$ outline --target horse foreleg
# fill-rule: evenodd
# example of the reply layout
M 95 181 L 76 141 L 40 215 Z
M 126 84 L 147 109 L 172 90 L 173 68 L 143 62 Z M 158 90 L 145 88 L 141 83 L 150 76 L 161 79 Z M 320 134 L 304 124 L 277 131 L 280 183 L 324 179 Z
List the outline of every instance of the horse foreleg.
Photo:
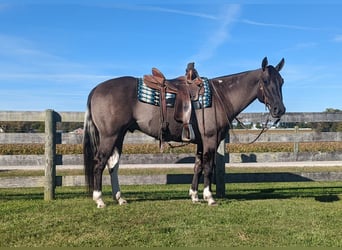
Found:
M 202 156 L 201 154 L 197 154 L 194 168 L 194 173 L 193 177 L 192 184 L 189 191 L 189 196 L 190 196 L 193 203 L 198 203 L 199 201 L 198 194 L 198 190 L 199 180 L 202 174 L 202 169 L 203 171 L 202 164 L 202 159 L 201 161 Z
M 119 161 L 120 155 L 117 149 L 115 147 L 113 155 L 108 159 L 107 166 L 110 174 L 113 198 L 116 199 L 119 204 L 120 205 L 127 204 L 127 201 L 121 197 L 121 193 L 119 183 L 118 177 Z
M 208 153 L 205 153 L 203 158 L 204 174 L 204 184 L 203 195 L 203 199 L 208 202 L 208 205 L 215 205 L 217 204 L 213 197 L 211 189 L 212 180 L 213 170 L 215 166 L 214 160 L 215 156 L 215 153 L 210 152 L 206 152 Z

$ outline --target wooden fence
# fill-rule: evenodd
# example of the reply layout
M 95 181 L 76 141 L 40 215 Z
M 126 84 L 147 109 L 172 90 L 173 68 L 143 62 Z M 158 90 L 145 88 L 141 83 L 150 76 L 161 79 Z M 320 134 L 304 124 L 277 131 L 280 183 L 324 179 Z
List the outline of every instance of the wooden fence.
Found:
M 49 200 L 54 199 L 55 195 L 56 171 L 56 146 L 57 142 L 56 122 L 80 122 L 84 121 L 84 112 L 56 112 L 53 110 L 49 109 L 43 112 L 25 111 L 27 112 L 10 111 L 0 111 L 0 121 L 38 121 L 45 122 L 45 139 L 44 137 L 45 147 L 44 164 L 45 168 L 44 197 L 45 200 Z M 296 123 L 303 122 L 342 122 L 342 112 L 330 113 L 315 113 L 288 113 L 283 116 L 281 120 L 283 122 L 292 122 Z M 229 156 L 225 151 L 225 144 L 230 142 L 229 135 L 225 140 L 221 142 L 219 146 L 215 172 L 216 182 L 216 195 L 222 198 L 225 194 L 225 163 L 229 161 Z M 247 123 L 247 122 L 260 123 L 266 121 L 268 114 L 266 113 L 242 113 L 239 117 L 240 121 Z

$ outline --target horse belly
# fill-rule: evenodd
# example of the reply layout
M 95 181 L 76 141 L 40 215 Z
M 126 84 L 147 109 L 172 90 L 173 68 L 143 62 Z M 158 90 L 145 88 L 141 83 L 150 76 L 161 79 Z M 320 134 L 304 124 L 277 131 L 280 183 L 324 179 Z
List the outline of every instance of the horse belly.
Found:
M 150 105 L 151 104 L 147 104 L 140 102 L 138 102 L 134 113 L 134 117 L 139 130 L 155 138 L 159 138 L 160 118 L 159 114 L 160 110 L 159 107 Z
M 159 106 L 155 106 L 139 102 L 136 106 L 135 112 L 134 116 L 139 130 L 157 139 L 160 139 L 161 130 L 162 126 L 162 121 L 160 115 L 161 110 Z M 175 121 L 174 116 L 174 108 L 167 108 L 167 114 L 166 121 L 167 125 L 167 133 L 164 134 L 163 140 L 168 141 L 181 141 L 182 125 L 181 123 Z

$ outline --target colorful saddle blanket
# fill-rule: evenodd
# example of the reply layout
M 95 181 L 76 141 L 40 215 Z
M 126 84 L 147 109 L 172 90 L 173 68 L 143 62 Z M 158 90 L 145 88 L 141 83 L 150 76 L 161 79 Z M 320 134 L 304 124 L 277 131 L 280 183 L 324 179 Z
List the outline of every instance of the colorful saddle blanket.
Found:
M 160 92 L 147 86 L 144 82 L 142 78 L 138 78 L 137 96 L 139 100 L 139 101 L 156 106 L 160 106 Z M 199 95 L 198 100 L 192 101 L 193 107 L 196 109 L 206 108 L 211 107 L 212 103 L 212 95 L 208 79 L 206 78 L 202 78 L 203 82 L 204 92 L 202 95 Z M 174 107 L 176 94 L 167 92 L 166 95 L 166 101 L 167 107 Z

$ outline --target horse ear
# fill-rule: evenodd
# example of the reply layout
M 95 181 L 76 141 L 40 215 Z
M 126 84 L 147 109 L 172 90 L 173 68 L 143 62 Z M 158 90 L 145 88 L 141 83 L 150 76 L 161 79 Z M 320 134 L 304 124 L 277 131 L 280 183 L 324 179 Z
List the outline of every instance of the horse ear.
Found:
M 265 57 L 262 62 L 262 68 L 264 72 L 266 68 L 268 64 L 268 62 L 267 57 Z
M 283 68 L 285 61 L 283 57 L 282 59 L 279 63 L 275 68 L 278 72 Z

